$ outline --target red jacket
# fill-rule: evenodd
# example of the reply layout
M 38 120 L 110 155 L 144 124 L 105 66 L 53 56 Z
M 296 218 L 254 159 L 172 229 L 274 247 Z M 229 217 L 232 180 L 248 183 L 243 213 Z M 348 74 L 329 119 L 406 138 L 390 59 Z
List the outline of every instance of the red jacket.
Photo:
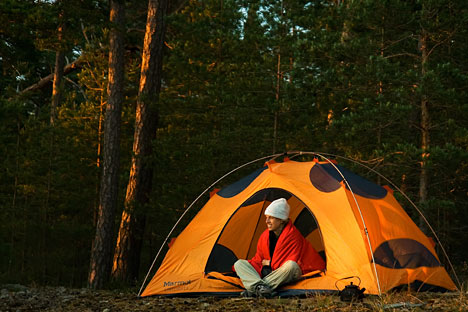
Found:
M 318 253 L 306 239 L 302 235 L 293 224 L 289 221 L 283 230 L 278 239 L 274 252 L 273 258 L 270 264 L 272 270 L 275 270 L 289 260 L 295 261 L 300 267 L 302 271 L 302 275 L 317 270 L 325 270 L 325 263 Z M 267 229 L 261 235 L 257 244 L 257 250 L 256 254 L 249 262 L 256 270 L 261 275 L 262 263 L 262 259 L 271 260 L 271 257 L 269 249 L 269 230 Z

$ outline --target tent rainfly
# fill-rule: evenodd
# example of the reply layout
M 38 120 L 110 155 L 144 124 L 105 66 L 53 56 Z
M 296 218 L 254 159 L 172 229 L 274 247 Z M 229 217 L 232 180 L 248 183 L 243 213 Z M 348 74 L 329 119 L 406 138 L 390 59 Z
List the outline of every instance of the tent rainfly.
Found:
M 326 161 L 294 161 L 286 157 L 281 161 L 269 160 L 264 166 L 238 181 L 212 194 L 209 200 L 174 241 L 159 268 L 140 296 L 193 296 L 199 295 L 222 296 L 238 296 L 243 289 L 241 281 L 230 269 L 237 259 L 249 259 L 255 254 L 257 240 L 266 227 L 263 214 L 266 207 L 275 199 L 286 198 L 291 208 L 290 219 L 294 224 L 325 260 L 327 268 L 322 272 L 312 272 L 303 276 L 300 281 L 279 288 L 279 296 L 296 296 L 311 293 L 332 293 L 345 286 L 350 280 L 366 289 L 367 294 L 379 294 L 403 287 L 410 287 L 418 291 L 452 291 L 457 289 L 435 252 L 434 242 L 421 231 L 396 200 L 390 187 L 378 185 L 363 178 L 320 154 Z

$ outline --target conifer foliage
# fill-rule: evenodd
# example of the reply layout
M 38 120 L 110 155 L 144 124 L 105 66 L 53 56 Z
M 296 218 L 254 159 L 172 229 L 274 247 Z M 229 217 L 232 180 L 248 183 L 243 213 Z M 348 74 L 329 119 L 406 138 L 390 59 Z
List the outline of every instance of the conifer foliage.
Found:
M 105 199 L 112 212 L 107 222 L 109 231 L 102 237 L 107 247 L 104 257 L 103 279 L 90 287 L 106 287 L 110 281 L 132 284 L 142 278 L 141 268 L 148 267 L 175 220 L 205 187 L 238 165 L 269 154 L 291 150 L 318 151 L 341 155 L 361 161 L 390 179 L 421 209 L 434 228 L 456 266 L 462 268 L 468 256 L 464 243 L 468 238 L 466 227 L 468 200 L 468 62 L 466 58 L 468 47 L 468 3 L 463 0 L 404 1 L 400 0 L 339 1 L 275 0 L 190 0 L 168 1 L 164 38 L 154 23 L 155 41 L 161 43 L 159 66 L 147 77 L 143 77 L 148 8 L 147 1 L 60 0 L 52 1 L 0 0 L 0 214 L 2 222 L 0 229 L 0 283 L 28 283 L 85 286 L 88 282 L 93 242 L 102 225 L 100 220 Z M 120 95 L 106 91 L 114 86 L 110 55 L 116 30 L 120 32 L 122 48 L 117 58 L 122 64 Z M 111 3 L 124 4 L 126 17 L 121 26 L 110 20 Z M 150 124 L 143 154 L 138 151 L 138 129 L 142 119 Z M 141 188 L 134 189 L 138 161 L 143 161 Z M 411 206 L 402 201 L 409 214 L 432 236 Z M 376 182 L 387 183 L 359 167 L 354 169 Z M 53 87 L 55 68 L 64 70 L 60 83 Z M 110 126 L 107 116 L 117 104 L 121 106 Z M 220 185 L 234 181 L 253 168 L 247 168 Z M 114 135 L 113 157 L 109 157 L 109 135 Z M 106 181 L 108 165 L 119 169 Z M 152 87 L 144 88 L 145 79 L 154 79 Z M 150 3 L 163 4 L 165 0 L 151 0 Z

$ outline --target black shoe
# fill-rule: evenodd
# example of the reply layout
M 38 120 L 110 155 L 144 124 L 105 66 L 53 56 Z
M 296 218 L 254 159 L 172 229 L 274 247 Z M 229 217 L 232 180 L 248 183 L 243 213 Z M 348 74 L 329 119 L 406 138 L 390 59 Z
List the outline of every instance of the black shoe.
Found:
M 261 284 L 256 287 L 256 293 L 257 297 L 262 298 L 270 298 L 273 296 L 273 292 L 271 288 L 269 286 L 262 284 Z
M 240 295 L 242 297 L 246 298 L 250 298 L 255 297 L 255 294 L 247 290 L 245 290 L 241 292 Z

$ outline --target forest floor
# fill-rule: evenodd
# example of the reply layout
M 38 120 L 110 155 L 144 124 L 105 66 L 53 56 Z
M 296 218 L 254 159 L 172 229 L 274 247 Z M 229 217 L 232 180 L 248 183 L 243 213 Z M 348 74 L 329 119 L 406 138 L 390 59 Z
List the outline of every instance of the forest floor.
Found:
M 371 311 L 468 311 L 468 293 L 464 291 L 443 294 L 433 293 L 418 293 L 402 292 L 383 295 L 382 297 L 374 296 L 366 296 L 362 302 L 354 303 L 342 302 L 337 295 L 319 295 L 306 298 L 282 298 L 266 299 L 244 298 L 217 298 L 209 297 L 187 298 L 137 298 L 136 294 L 132 292 L 119 290 L 96 291 L 88 289 L 72 289 L 61 287 L 28 287 L 20 285 L 0 285 L 0 311 L 97 311 L 101 312 L 124 311 L 221 311 L 225 312 L 234 311 Z

